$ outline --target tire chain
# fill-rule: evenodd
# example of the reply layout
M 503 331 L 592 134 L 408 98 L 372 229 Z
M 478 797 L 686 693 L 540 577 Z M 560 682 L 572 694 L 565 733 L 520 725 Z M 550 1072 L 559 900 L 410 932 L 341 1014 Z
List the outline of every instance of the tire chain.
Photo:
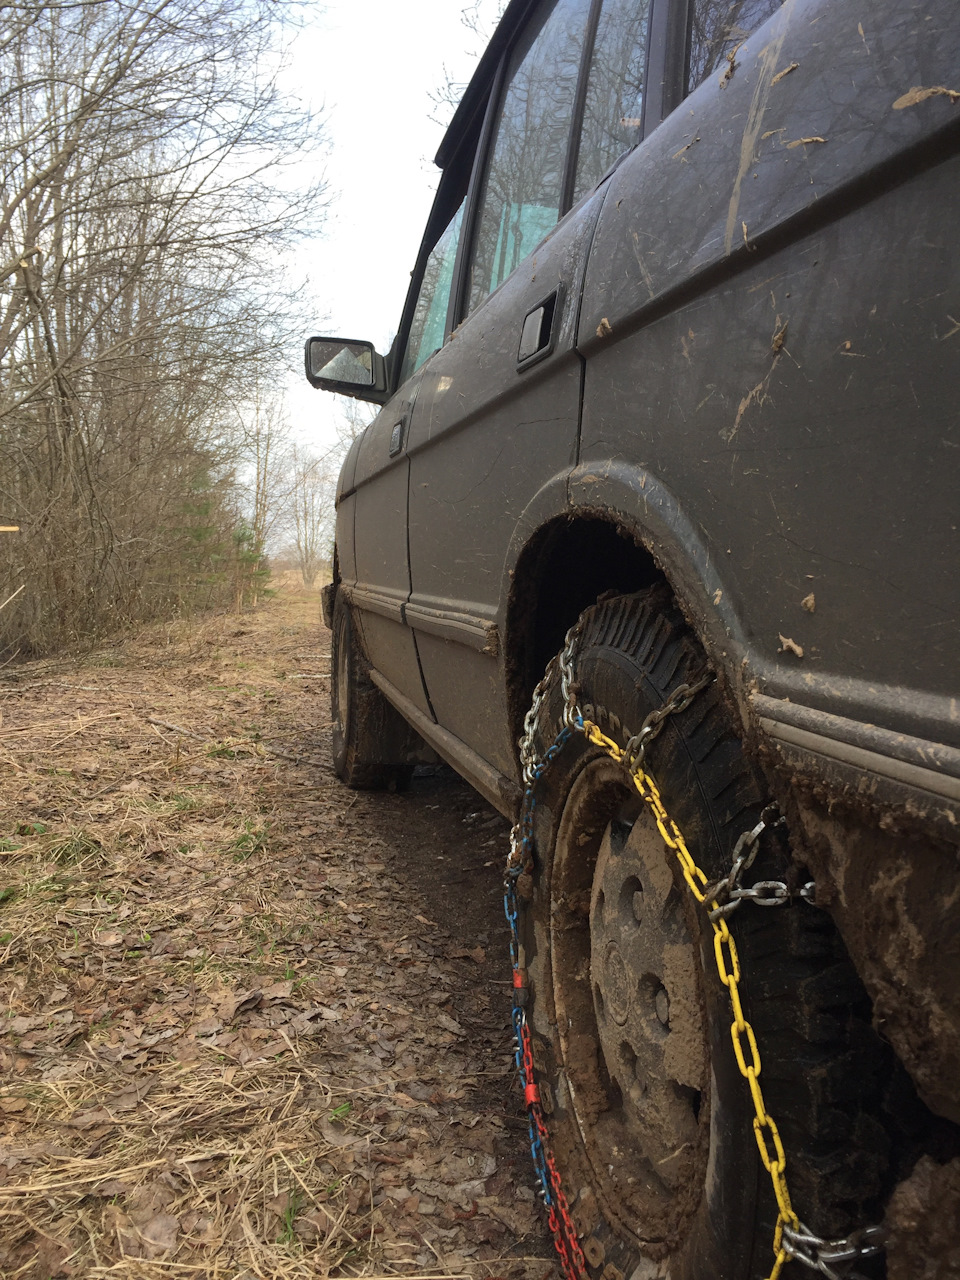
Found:
M 534 692 L 519 745 L 524 789 L 520 814 L 512 830 L 505 876 L 504 909 L 510 929 L 510 949 L 514 994 L 515 1059 L 528 1112 L 530 1148 L 550 1228 L 566 1280 L 588 1280 L 586 1263 L 552 1154 L 535 1073 L 531 1036 L 526 1014 L 529 994 L 521 959 L 519 932 L 520 894 L 517 881 L 533 867 L 535 786 L 574 733 L 580 733 L 627 769 L 636 788 L 652 814 L 665 844 L 676 856 L 685 881 L 698 903 L 705 907 L 714 933 L 714 950 L 719 978 L 727 989 L 733 1014 L 731 1037 L 740 1074 L 747 1080 L 754 1106 L 753 1130 L 762 1162 L 770 1176 L 779 1210 L 773 1241 L 774 1262 L 767 1280 L 777 1280 L 785 1263 L 794 1259 L 831 1280 L 864 1280 L 852 1267 L 855 1263 L 883 1252 L 883 1228 L 868 1226 L 836 1241 L 820 1238 L 802 1223 L 792 1206 L 785 1176 L 786 1157 L 776 1124 L 766 1110 L 759 1081 L 761 1070 L 759 1048 L 752 1028 L 744 1016 L 739 993 L 740 969 L 737 947 L 725 921 L 745 900 L 759 906 L 781 906 L 796 898 L 815 905 L 815 887 L 812 881 L 795 890 L 781 881 L 761 881 L 746 889 L 740 886 L 740 877 L 754 863 L 763 831 L 786 825 L 775 805 L 765 806 L 759 822 L 736 841 L 730 873 L 718 881 L 710 883 L 688 850 L 681 832 L 665 809 L 657 784 L 643 768 L 646 752 L 669 716 L 680 713 L 716 678 L 709 671 L 692 683 L 677 686 L 662 707 L 651 712 L 623 748 L 580 712 L 574 666 L 577 646 L 586 621 L 585 612 L 568 632 L 562 652 L 552 658 Z M 562 728 L 541 758 L 535 746 L 541 714 L 558 669 L 564 703 Z M 745 1037 L 749 1063 L 740 1037 Z

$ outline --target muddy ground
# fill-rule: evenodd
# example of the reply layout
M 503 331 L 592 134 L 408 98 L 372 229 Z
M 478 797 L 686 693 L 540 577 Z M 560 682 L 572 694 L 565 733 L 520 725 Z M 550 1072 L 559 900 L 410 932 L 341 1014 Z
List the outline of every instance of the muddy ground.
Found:
M 315 595 L 286 591 L 252 613 L 156 627 L 83 657 L 28 664 L 0 671 L 0 948 L 4 1018 L 0 1048 L 0 1276 L 161 1277 L 470 1276 L 543 1280 L 554 1271 L 526 1151 L 524 1111 L 512 1069 L 507 948 L 499 888 L 508 825 L 446 768 L 421 770 L 406 795 L 351 793 L 334 778 L 329 761 L 329 650 Z

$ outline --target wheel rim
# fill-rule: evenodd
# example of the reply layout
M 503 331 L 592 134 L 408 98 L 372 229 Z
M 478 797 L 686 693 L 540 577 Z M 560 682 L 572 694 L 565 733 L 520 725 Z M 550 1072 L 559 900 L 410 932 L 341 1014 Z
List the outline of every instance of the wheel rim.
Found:
M 704 1181 L 708 1133 L 708 1107 L 703 1104 L 707 1067 L 699 962 L 690 927 L 689 904 L 676 877 L 660 834 L 620 767 L 606 758 L 589 761 L 577 776 L 565 803 L 558 831 L 551 886 L 551 947 L 553 984 L 565 1084 L 590 1173 L 591 1187 L 609 1217 L 642 1242 L 672 1240 L 697 1204 Z

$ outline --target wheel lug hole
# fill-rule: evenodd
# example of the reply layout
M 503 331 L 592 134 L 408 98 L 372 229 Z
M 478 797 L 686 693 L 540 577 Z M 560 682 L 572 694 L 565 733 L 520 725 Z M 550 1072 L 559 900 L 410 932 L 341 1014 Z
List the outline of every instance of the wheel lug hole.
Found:
M 658 1020 L 664 1028 L 669 1028 L 670 1004 L 668 994 L 665 988 L 661 985 L 656 993 L 654 1003 Z

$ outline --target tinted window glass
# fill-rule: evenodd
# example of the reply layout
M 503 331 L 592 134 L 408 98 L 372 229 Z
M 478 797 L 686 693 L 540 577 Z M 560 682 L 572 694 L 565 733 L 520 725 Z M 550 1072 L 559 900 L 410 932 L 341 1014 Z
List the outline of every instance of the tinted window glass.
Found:
M 510 59 L 506 90 L 497 123 L 492 157 L 485 179 L 470 278 L 469 310 L 473 309 L 523 261 L 558 220 L 566 155 L 589 0 L 558 0 L 546 18 L 532 23 Z
M 720 68 L 729 53 L 781 7 L 782 0 L 694 0 L 692 14 L 691 49 L 688 80 L 688 92 L 693 90 L 712 72 Z
M 647 45 L 649 0 L 604 0 L 592 56 L 586 96 L 575 187 L 575 199 L 594 187 L 619 157 L 639 141 Z
M 448 305 L 454 266 L 464 207 L 462 202 L 459 209 L 441 235 L 428 257 L 412 320 L 400 377 L 401 383 L 414 372 L 443 344 Z

